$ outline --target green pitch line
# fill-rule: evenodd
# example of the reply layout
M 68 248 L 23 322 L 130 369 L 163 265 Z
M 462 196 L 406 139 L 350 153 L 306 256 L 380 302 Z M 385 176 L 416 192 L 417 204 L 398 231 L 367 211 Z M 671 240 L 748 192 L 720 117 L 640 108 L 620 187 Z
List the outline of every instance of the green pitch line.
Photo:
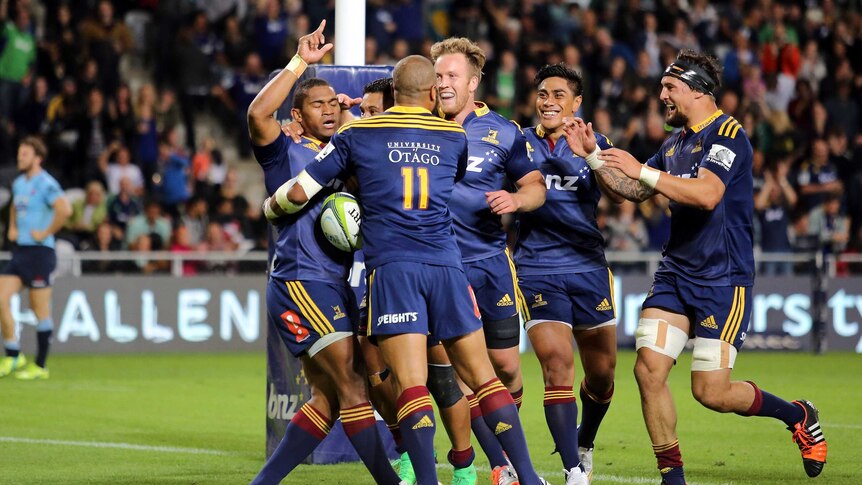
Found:
M 259 354 L 185 354 L 167 355 L 57 356 L 50 358 L 51 377 L 48 381 L 24 382 L 8 378 L 0 379 L 0 484 L 82 483 L 223 484 L 249 483 L 264 461 L 265 355 Z M 688 370 L 691 362 L 687 353 L 672 372 L 671 385 L 678 407 L 680 439 L 687 473 L 691 485 L 750 484 L 814 484 L 803 472 L 799 454 L 782 425 L 767 419 L 720 415 L 703 409 L 690 395 Z M 806 354 L 775 354 L 744 352 L 737 361 L 736 378 L 752 379 L 763 388 L 788 399 L 809 398 L 820 408 L 830 452 L 825 472 L 815 480 L 817 485 L 855 483 L 862 474 L 859 446 L 862 420 L 857 403 L 862 402 L 862 356 L 840 353 L 817 357 Z M 619 357 L 615 398 L 597 438 L 594 484 L 653 484 L 658 482 L 650 444 L 642 421 L 636 386 L 632 376 L 633 352 L 622 352 Z M 563 483 L 560 462 L 543 419 L 541 374 L 533 354 L 523 355 L 525 398 L 521 414 L 535 466 L 555 485 Z M 372 484 L 369 476 L 359 464 L 299 467 L 285 484 Z M 448 449 L 443 431 L 437 433 L 438 456 L 444 456 Z M 451 480 L 451 468 L 442 463 L 439 472 L 443 484 Z M 487 462 L 479 456 L 480 484 L 487 480 Z

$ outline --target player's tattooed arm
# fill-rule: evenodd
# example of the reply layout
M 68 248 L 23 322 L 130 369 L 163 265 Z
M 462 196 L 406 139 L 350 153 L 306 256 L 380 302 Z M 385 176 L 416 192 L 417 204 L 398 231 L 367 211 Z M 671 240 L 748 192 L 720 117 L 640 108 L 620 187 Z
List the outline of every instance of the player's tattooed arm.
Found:
M 605 166 L 603 166 L 593 172 L 599 180 L 606 188 L 628 200 L 635 202 L 641 202 L 651 197 L 655 194 L 655 189 L 647 186 L 638 180 L 630 178 L 618 169 Z
M 599 148 L 591 123 L 587 123 L 581 118 L 576 117 L 572 118 L 564 118 L 564 133 L 566 141 L 573 153 L 586 159 L 597 179 L 600 189 L 616 203 L 621 203 L 623 198 L 636 202 L 640 202 L 652 196 L 655 190 L 642 184 L 639 180 L 630 178 L 621 170 L 605 166 L 605 162 L 597 156 Z

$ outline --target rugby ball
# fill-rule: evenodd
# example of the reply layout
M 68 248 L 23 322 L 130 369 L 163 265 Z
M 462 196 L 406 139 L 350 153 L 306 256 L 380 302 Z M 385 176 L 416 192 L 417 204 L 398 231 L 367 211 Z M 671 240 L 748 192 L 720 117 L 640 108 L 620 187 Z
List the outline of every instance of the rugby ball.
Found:
M 329 196 L 324 200 L 320 216 L 320 224 L 323 234 L 330 243 L 341 251 L 351 252 L 361 248 L 362 244 L 360 232 L 361 214 L 359 205 L 355 197 L 345 192 L 337 192 Z

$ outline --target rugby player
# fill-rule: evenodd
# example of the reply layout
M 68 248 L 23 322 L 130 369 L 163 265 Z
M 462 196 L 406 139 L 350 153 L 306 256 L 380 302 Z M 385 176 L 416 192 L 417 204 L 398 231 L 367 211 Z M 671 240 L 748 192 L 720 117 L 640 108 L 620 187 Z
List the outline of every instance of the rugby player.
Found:
M 542 67 L 535 78 L 537 93 L 535 105 L 540 124 L 525 130 L 533 160 L 544 176 L 548 193 L 546 203 L 535 211 L 521 215 L 515 256 L 528 336 L 541 364 L 545 386 L 544 399 L 545 418 L 564 466 L 567 484 L 587 484 L 592 471 L 592 451 L 597 430 L 610 404 L 613 388 L 616 357 L 616 326 L 613 277 L 604 255 L 604 240 L 596 221 L 596 212 L 603 188 L 582 156 L 574 155 L 564 137 L 564 118 L 571 118 L 581 105 L 583 80 L 578 73 L 562 64 Z M 573 388 L 575 373 L 572 334 L 577 344 L 584 375 L 579 392 L 583 409 L 581 425 L 577 425 L 578 406 Z M 596 135 L 598 145 L 604 149 L 613 146 L 604 135 Z M 623 201 L 620 196 L 610 193 L 612 200 Z
M 54 234 L 61 229 L 72 212 L 69 204 L 58 182 L 41 167 L 47 155 L 47 148 L 40 138 L 26 136 L 19 144 L 17 156 L 18 170 L 23 173 L 13 181 L 8 234 L 9 241 L 16 243 L 11 259 L 0 272 L 0 323 L 4 342 L 5 356 L 0 362 L 0 378 L 14 373 L 15 377 L 23 380 L 48 379 L 50 375 L 46 365 L 54 324 L 51 314 L 52 279 L 51 274 L 56 268 L 57 261 L 54 246 Z M 37 350 L 35 361 L 28 364 L 16 335 L 16 325 L 11 310 L 11 297 L 25 286 L 29 289 L 30 307 L 37 319 Z
M 805 471 L 811 478 L 820 474 L 826 461 L 827 447 L 815 406 L 808 400 L 787 401 L 762 390 L 752 381 L 731 381 L 731 372 L 749 324 L 755 270 L 752 237 L 753 199 L 752 146 L 742 124 L 716 107 L 715 94 L 720 85 L 721 68 L 717 58 L 684 49 L 662 75 L 660 99 L 666 106 L 666 123 L 684 129 L 665 141 L 659 152 L 642 165 L 629 153 L 616 148 L 602 150 L 596 145 L 591 126 L 578 119 L 567 121 L 567 141 L 575 153 L 586 158 L 599 178 L 612 190 L 630 200 L 639 202 L 660 193 L 671 200 L 671 234 L 653 284 L 644 302 L 636 334 L 637 357 L 635 373 L 641 395 L 642 411 L 664 484 L 681 485 L 685 483 L 683 464 L 676 429 L 677 416 L 666 378 L 689 338 L 694 340 L 691 380 L 693 396 L 704 406 L 717 412 L 776 418 L 787 426 L 800 450 Z
M 267 290 L 268 315 L 290 352 L 301 359 L 305 374 L 311 387 L 311 398 L 290 421 L 282 441 L 252 483 L 259 484 L 278 483 L 311 453 L 326 436 L 335 419 L 340 416 L 347 436 L 377 483 L 396 484 L 400 481 L 388 461 L 354 348 L 353 324 L 358 317 L 355 299 L 347 281 L 353 255 L 338 250 L 326 241 L 317 222 L 323 199 L 335 190 L 327 186 L 300 212 L 272 220 L 276 233 L 275 250 Z M 291 62 L 262 89 L 250 106 L 248 112 L 249 130 L 255 156 L 264 171 L 264 182 L 269 193 L 274 193 L 280 185 L 302 171 L 319 154 L 336 130 L 341 109 L 333 88 L 325 80 L 314 78 L 306 79 L 297 85 L 292 112 L 293 118 L 301 124 L 304 134 L 299 144 L 290 140 L 272 115 L 281 105 L 307 65 L 319 61 L 333 46 L 324 42 L 324 20 L 316 31 L 300 38 L 297 53 Z
M 520 368 L 518 291 L 514 266 L 507 250 L 501 215 L 534 210 L 544 204 L 546 191 L 543 177 L 528 156 L 524 135 L 518 126 L 475 100 L 475 93 L 480 83 L 486 58 L 481 48 L 467 38 L 450 38 L 432 45 L 431 51 L 440 90 L 440 109 L 445 117 L 463 126 L 468 138 L 468 163 L 465 177 L 457 183 L 450 203 L 458 245 L 461 251 L 464 269 L 478 301 L 489 356 L 497 374 L 519 407 L 523 397 L 523 386 Z M 504 485 L 515 482 L 508 469 L 508 463 L 491 430 L 486 427 L 476 398 L 472 395 L 467 397 L 470 402 L 472 429 L 488 458 L 492 468 L 492 482 L 496 485 Z M 516 188 L 515 193 L 504 189 L 511 181 Z

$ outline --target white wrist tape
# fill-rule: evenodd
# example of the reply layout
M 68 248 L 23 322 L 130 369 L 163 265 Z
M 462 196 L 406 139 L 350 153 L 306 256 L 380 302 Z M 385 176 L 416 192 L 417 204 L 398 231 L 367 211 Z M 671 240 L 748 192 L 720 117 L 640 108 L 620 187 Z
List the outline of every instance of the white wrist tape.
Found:
M 263 211 L 265 216 L 267 220 L 274 220 L 278 218 L 278 216 L 271 207 L 271 197 L 267 197 L 263 204 Z
M 294 73 L 297 78 L 299 78 L 307 68 L 307 64 L 297 53 L 291 60 L 287 66 L 286 69 Z
M 278 188 L 274 195 L 277 203 L 286 213 L 291 214 L 298 212 L 306 205 L 308 201 L 316 195 L 323 187 L 312 178 L 304 169 L 297 177 L 289 180 Z M 288 199 L 288 193 L 295 184 L 299 184 L 303 189 L 308 200 L 301 204 L 295 204 Z
M 652 189 L 655 188 L 659 180 L 661 172 L 657 170 L 651 168 L 645 165 L 643 165 L 641 169 L 639 177 L 639 181 L 646 186 Z
M 588 155 L 585 159 L 588 164 L 592 170 L 596 170 L 603 166 L 605 162 L 597 157 L 601 151 L 600 147 L 597 145 L 593 152 Z

